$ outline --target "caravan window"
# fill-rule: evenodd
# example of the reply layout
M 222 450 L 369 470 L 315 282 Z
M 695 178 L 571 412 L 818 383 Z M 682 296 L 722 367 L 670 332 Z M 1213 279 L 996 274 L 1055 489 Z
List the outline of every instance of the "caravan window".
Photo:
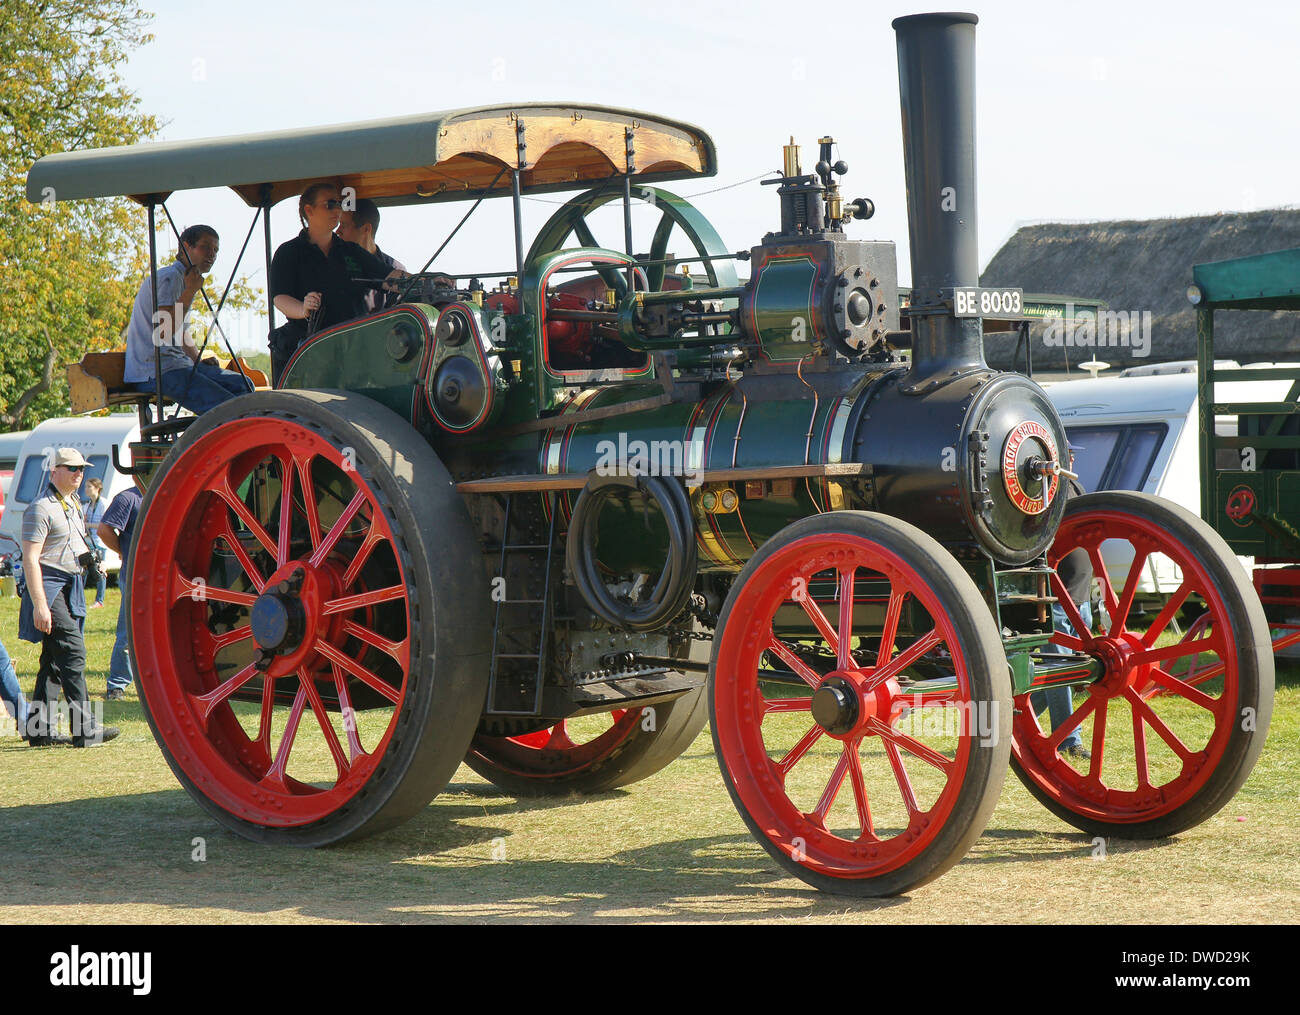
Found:
M 1068 427 L 1067 431 L 1071 443 L 1080 447 L 1075 452 L 1075 469 L 1085 490 L 1092 492 L 1104 490 L 1141 490 L 1148 478 L 1156 457 L 1168 432 L 1166 423 L 1130 425 Z
M 44 466 L 45 460 L 43 455 L 32 454 L 25 459 L 16 489 L 12 495 L 12 499 L 24 503 L 29 503 L 42 492 L 47 476 Z

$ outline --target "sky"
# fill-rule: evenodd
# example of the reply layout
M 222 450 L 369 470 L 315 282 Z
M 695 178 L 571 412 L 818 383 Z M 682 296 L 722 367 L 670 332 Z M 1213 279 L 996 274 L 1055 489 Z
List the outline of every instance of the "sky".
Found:
M 853 238 L 895 240 L 903 283 L 910 278 L 893 18 L 934 8 L 906 4 L 796 5 L 786 2 L 527 3 L 504 0 L 488 5 L 404 2 L 200 3 L 155 0 L 154 41 L 136 52 L 123 70 L 124 82 L 165 125 L 161 137 L 176 140 L 337 123 L 503 102 L 549 100 L 630 107 L 696 124 L 711 134 L 718 151 L 717 177 L 666 185 L 701 208 L 732 251 L 753 246 L 780 221 L 775 193 L 750 179 L 780 167 L 781 146 L 794 134 L 809 168 L 819 135 L 833 135 L 850 170 L 843 183 L 846 197 L 871 197 L 877 215 L 848 229 Z M 1102 1 L 1085 5 L 987 0 L 970 7 L 977 15 L 977 167 L 981 264 L 1020 226 L 1032 222 L 1169 217 L 1300 204 L 1295 38 L 1300 37 L 1300 4 Z M 507 267 L 514 261 L 509 202 L 487 200 L 437 261 L 448 271 Z M 411 268 L 422 265 L 464 213 L 466 204 L 385 210 L 379 244 Z M 177 192 L 167 203 L 179 225 L 208 222 L 223 235 L 216 275 L 225 280 L 253 216 L 230 191 Z M 592 221 L 604 244 L 621 248 L 621 216 L 614 204 Z M 274 245 L 297 231 L 295 202 L 285 201 L 271 214 Z M 525 203 L 525 243 L 557 207 L 549 196 Z M 260 227 L 240 268 L 254 286 L 265 287 Z M 233 329 L 240 345 L 264 344 L 263 324 Z M 637 213 L 638 235 L 658 218 L 647 208 Z

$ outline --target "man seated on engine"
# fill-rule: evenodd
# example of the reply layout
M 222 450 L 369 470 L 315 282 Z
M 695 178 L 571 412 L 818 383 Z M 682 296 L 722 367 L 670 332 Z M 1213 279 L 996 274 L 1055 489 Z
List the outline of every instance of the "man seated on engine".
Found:
M 342 210 L 337 234 L 340 238 L 359 245 L 385 263 L 390 272 L 394 269 L 405 271 L 405 266 L 394 258 L 377 247 L 376 237 L 380 221 L 379 209 L 371 199 L 358 198 L 352 211 Z M 371 290 L 365 296 L 367 312 L 373 312 L 395 304 L 400 297 L 400 293 L 395 291 Z
M 143 392 L 156 392 L 155 349 L 161 354 L 162 394 L 198 415 L 231 398 L 252 390 L 247 380 L 237 372 L 226 370 L 213 363 L 199 361 L 199 350 L 186 333 L 186 320 L 192 301 L 201 288 L 204 276 L 211 270 L 219 250 L 219 236 L 211 226 L 193 224 L 182 233 L 176 261 L 157 271 L 157 293 L 158 321 L 154 320 L 153 284 L 147 274 L 138 292 L 128 328 L 124 382 Z

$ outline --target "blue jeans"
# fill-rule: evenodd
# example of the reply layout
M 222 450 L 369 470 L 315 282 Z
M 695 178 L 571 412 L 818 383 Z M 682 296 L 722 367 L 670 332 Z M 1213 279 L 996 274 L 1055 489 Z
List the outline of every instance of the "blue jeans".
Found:
M 11 661 L 3 642 L 0 642 L 0 698 L 4 701 L 8 711 L 16 721 L 20 730 L 26 729 L 28 708 Z
M 1042 712 L 1045 707 L 1048 711 L 1052 729 L 1056 729 L 1068 720 L 1074 711 L 1071 688 L 1063 686 L 1049 688 L 1031 695 L 1030 702 L 1036 715 Z M 1052 608 L 1055 630 L 1069 636 L 1078 636 L 1060 603 L 1054 603 Z M 1061 743 L 1059 750 L 1083 745 L 1080 733 L 1077 727 Z M 1092 622 L 1091 603 L 1085 602 L 1078 605 L 1080 617 L 1090 629 Z M 1043 649 L 1043 653 L 1068 654 L 1068 650 L 1062 645 L 1048 644 Z
M 249 393 L 251 389 L 243 377 L 237 372 L 225 370 L 209 362 L 199 362 L 197 369 L 186 367 L 165 371 L 162 376 L 163 394 L 196 414 L 201 414 L 238 395 Z M 137 391 L 153 393 L 156 389 L 155 379 L 151 377 L 134 385 Z
M 128 650 L 128 616 L 124 600 L 119 607 L 116 631 L 116 639 L 112 650 L 107 685 L 109 691 L 124 690 L 131 685 L 133 677 Z M 124 589 L 129 577 L 124 570 L 119 573 L 119 588 Z

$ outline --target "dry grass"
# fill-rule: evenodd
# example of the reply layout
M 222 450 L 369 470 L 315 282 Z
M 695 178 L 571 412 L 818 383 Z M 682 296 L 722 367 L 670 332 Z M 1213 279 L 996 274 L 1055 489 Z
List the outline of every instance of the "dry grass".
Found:
M 1095 858 L 1093 841 L 1049 815 L 1010 774 L 991 825 L 966 858 L 939 881 L 902 899 L 860 901 L 824 895 L 781 873 L 746 832 L 723 787 L 707 732 L 674 764 L 641 784 L 595 797 L 521 801 L 505 796 L 462 766 L 445 794 L 407 825 L 361 843 L 320 851 L 257 847 L 219 829 L 180 788 L 162 759 L 134 698 L 106 706 L 106 719 L 123 727 L 121 739 L 97 750 L 29 749 L 10 737 L 0 740 L 0 848 L 13 890 L 0 905 L 0 920 L 7 923 L 506 922 L 814 921 L 843 923 L 1128 922 L 1288 923 L 1300 921 L 1300 816 L 1295 755 L 1300 727 L 1300 668 L 1283 666 L 1270 742 L 1249 782 L 1227 809 L 1172 841 L 1109 843 L 1106 859 Z M 118 599 L 111 592 L 109 607 L 90 614 L 91 692 L 102 693 Z M 34 680 L 35 647 L 6 638 L 26 690 Z M 0 631 L 16 628 L 15 601 L 0 599 Z M 206 861 L 192 860 L 196 837 L 204 841 Z

